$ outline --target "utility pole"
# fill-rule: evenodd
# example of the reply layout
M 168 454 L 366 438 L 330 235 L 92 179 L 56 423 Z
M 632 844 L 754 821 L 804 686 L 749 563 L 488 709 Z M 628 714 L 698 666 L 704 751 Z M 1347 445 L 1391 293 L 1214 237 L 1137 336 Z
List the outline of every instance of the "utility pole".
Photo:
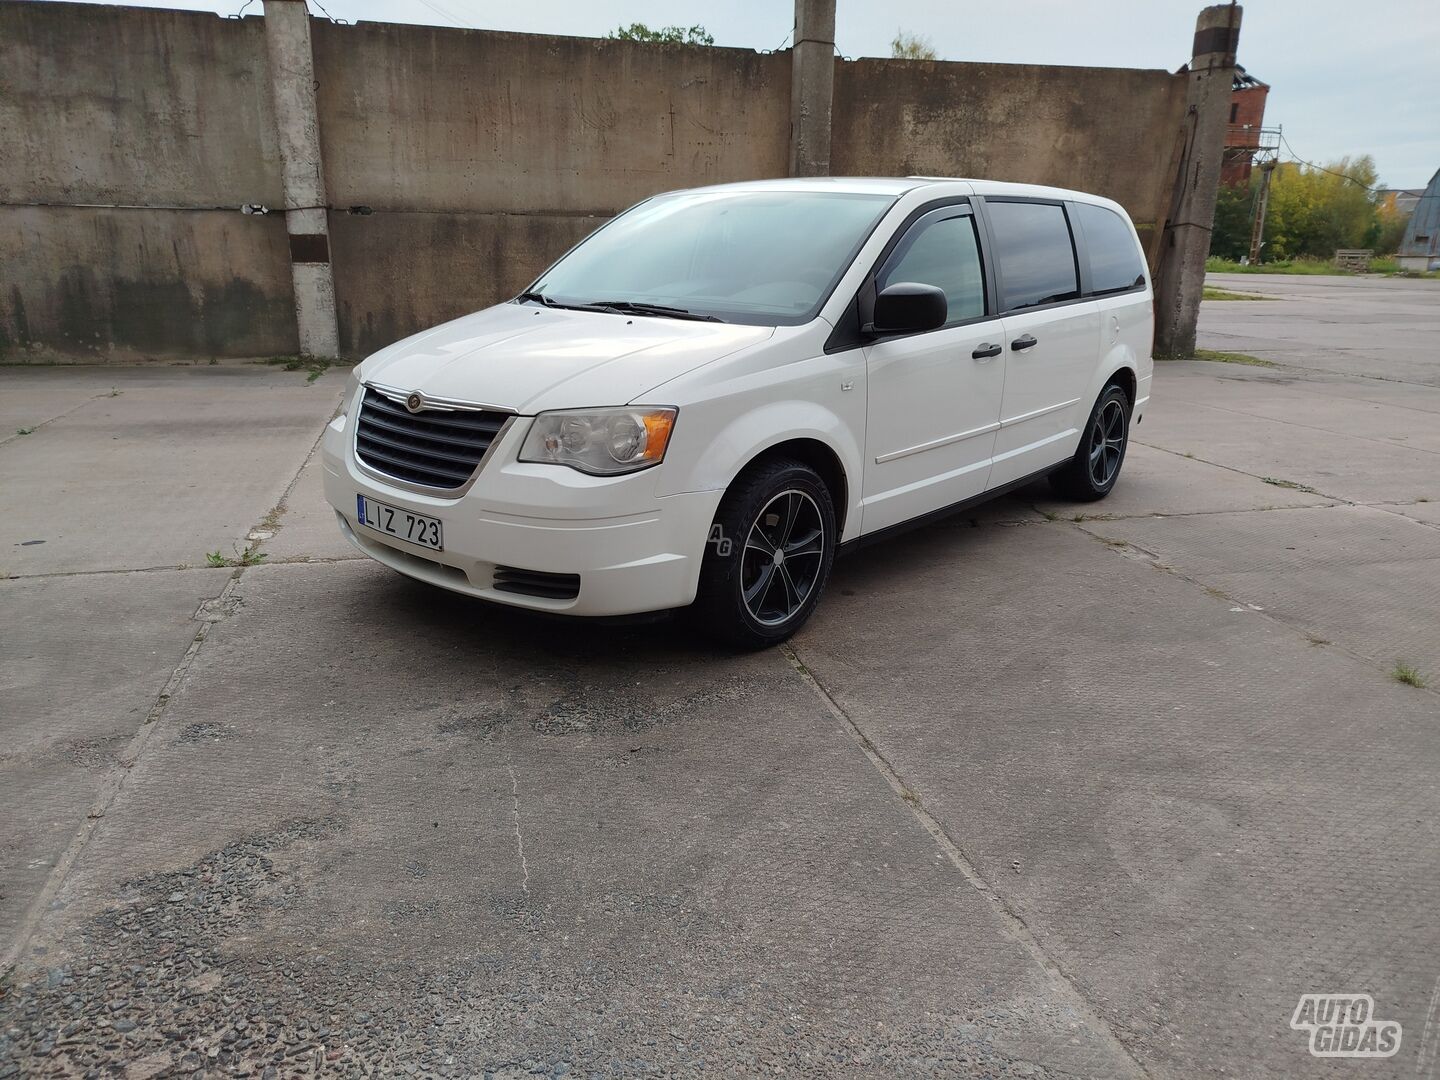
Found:
M 1277 163 L 1273 158 L 1261 163 L 1261 178 L 1254 210 L 1249 255 L 1249 263 L 1258 264 L 1262 245 L 1271 179 Z
M 264 29 L 269 59 L 271 88 L 277 128 L 300 353 L 320 357 L 337 357 L 340 351 L 334 283 L 330 257 L 326 185 L 323 177 L 309 13 L 303 0 L 264 0 Z
M 789 175 L 797 177 L 829 176 L 835 57 L 836 0 L 794 0 L 794 41 L 792 47 L 791 149 Z
M 1156 328 L 1155 353 L 1164 356 L 1190 357 L 1195 350 L 1196 327 L 1228 130 L 1228 119 L 1242 14 L 1239 4 L 1207 6 L 1198 14 L 1187 79 L 1186 122 L 1191 134 L 1177 185 L 1175 205 L 1165 227 L 1157 271 L 1155 310 Z

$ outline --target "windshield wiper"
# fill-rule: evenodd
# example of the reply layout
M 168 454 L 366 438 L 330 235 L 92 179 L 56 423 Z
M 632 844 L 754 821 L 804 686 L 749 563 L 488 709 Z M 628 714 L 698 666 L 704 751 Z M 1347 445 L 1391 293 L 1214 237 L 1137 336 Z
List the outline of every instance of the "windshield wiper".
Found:
M 626 300 L 593 300 L 584 305 L 587 309 L 608 310 L 614 312 L 703 321 L 724 322 L 718 316 L 690 311 L 684 308 Z
M 561 302 L 546 294 L 533 290 L 529 290 L 518 295 L 514 300 L 535 302 L 547 307 L 559 309 L 591 311 L 606 311 L 608 308 L 587 304 L 575 304 Z

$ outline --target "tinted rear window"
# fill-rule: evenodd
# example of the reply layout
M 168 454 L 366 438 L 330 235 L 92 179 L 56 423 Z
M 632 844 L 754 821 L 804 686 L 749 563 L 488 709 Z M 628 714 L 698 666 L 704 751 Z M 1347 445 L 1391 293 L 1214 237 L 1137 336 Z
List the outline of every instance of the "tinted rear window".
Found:
M 1073 245 L 1064 209 L 1055 204 L 989 201 L 986 207 L 996 244 L 1000 276 L 1002 310 L 1013 310 L 1079 297 L 1079 286 Z
M 1079 225 L 1083 233 L 1087 252 L 1091 292 L 1098 293 L 1123 291 L 1145 283 L 1145 268 L 1129 224 L 1116 213 L 1104 207 L 1078 203 L 1074 208 Z

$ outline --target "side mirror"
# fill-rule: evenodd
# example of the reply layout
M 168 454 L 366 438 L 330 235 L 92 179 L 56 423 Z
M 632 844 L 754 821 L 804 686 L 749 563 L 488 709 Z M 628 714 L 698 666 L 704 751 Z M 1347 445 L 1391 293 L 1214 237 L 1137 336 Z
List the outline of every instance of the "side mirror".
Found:
M 872 330 L 877 333 L 904 333 L 932 330 L 944 325 L 948 317 L 948 301 L 943 290 L 935 286 L 911 282 L 897 282 L 886 287 L 876 297 Z

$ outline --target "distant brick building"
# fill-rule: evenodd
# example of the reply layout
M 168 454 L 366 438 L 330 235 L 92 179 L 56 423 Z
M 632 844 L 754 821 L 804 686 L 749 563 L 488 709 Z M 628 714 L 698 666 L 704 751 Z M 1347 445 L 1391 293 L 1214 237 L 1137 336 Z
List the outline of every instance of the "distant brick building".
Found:
M 1220 181 L 1223 186 L 1242 186 L 1249 183 L 1253 156 L 1261 146 L 1261 135 L 1269 86 L 1247 73 L 1243 67 L 1237 66 L 1232 88 L 1229 123 Z

